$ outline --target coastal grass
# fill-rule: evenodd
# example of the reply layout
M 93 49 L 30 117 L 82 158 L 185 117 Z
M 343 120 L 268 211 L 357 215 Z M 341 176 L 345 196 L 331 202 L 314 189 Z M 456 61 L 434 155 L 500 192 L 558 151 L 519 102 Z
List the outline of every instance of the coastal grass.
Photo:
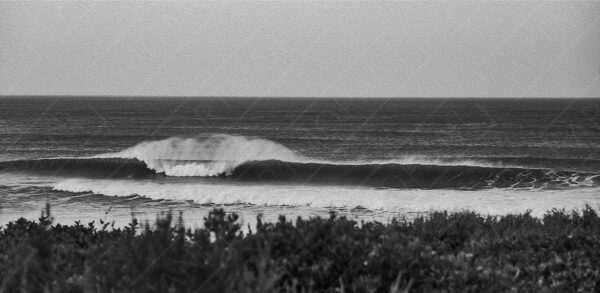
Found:
M 170 213 L 160 216 L 154 225 L 140 225 L 134 220 L 125 228 L 111 228 L 109 223 L 76 223 L 72 225 L 52 224 L 49 207 L 38 221 L 19 219 L 0 228 L 0 292 L 458 292 L 590 292 L 600 290 L 600 218 L 596 210 L 588 206 L 579 211 L 551 210 L 539 219 L 528 213 L 500 216 L 486 216 L 471 212 L 434 212 L 409 221 L 394 218 L 390 223 L 366 222 L 360 223 L 333 213 L 327 218 L 298 218 L 293 221 L 281 216 L 277 222 L 267 223 L 259 218 L 256 226 L 243 235 L 237 214 L 229 214 L 221 209 L 214 209 L 204 220 L 204 228 L 188 229 Z

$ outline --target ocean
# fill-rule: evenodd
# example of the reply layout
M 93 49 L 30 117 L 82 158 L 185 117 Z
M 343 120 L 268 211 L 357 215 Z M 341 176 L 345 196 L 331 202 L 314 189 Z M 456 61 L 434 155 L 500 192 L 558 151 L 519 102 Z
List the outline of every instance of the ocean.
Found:
M 240 214 L 244 223 L 250 225 L 259 213 L 266 218 L 326 215 L 331 211 L 360 220 L 386 221 L 394 217 L 409 218 L 436 210 L 472 210 L 493 216 L 528 211 L 539 217 L 549 210 L 600 206 L 600 99 L 553 99 L 423 98 L 383 99 L 361 98 L 280 98 L 84 97 L 0 97 L 0 225 L 21 217 L 36 219 L 46 204 L 50 203 L 55 221 L 69 224 L 79 219 L 85 222 L 101 220 L 125 226 L 133 217 L 151 221 L 160 213 L 170 210 L 181 214 L 188 224 L 200 226 L 208 211 L 216 207 Z

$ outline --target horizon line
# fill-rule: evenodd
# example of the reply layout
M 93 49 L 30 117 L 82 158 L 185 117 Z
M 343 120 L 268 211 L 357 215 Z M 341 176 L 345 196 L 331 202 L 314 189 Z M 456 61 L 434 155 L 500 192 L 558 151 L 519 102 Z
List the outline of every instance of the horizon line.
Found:
M 598 99 L 600 96 L 594 97 L 578 96 L 570 97 L 566 96 L 556 97 L 534 96 L 527 97 L 505 96 L 392 96 L 388 97 L 368 96 L 229 96 L 225 95 L 221 96 L 216 96 L 168 95 L 92 95 L 88 94 L 82 95 L 69 94 L 65 95 L 59 95 L 55 94 L 47 95 L 39 95 L 35 94 L 31 95 L 6 95 L 0 94 L 0 98 L 12 97 L 35 98 L 196 98 L 200 99 L 205 98 L 241 99 L 239 98 L 268 99 L 275 99 L 279 98 L 288 99 L 370 99 Z

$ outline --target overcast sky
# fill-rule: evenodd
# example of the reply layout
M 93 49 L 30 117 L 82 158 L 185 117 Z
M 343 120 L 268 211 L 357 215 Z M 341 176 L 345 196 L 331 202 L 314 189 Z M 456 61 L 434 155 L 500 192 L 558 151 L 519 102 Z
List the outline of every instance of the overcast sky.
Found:
M 38 3 L 0 2 L 0 95 L 116 95 L 223 96 L 354 96 L 358 97 L 453 96 L 508 96 L 513 97 L 600 96 L 600 1 L 584 2 L 392 2 L 327 2 L 283 3 L 279 2 L 197 3 L 144 2 L 96 3 L 66 2 Z

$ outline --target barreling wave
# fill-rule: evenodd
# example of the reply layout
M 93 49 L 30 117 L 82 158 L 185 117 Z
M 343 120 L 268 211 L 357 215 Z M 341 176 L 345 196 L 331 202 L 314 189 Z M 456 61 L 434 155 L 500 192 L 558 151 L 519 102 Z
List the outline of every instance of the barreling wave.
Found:
M 455 161 L 439 159 L 425 159 L 412 157 L 391 161 L 351 162 L 320 161 L 307 158 L 275 142 L 264 139 L 225 135 L 215 135 L 207 138 L 173 138 L 157 141 L 144 142 L 119 152 L 84 158 L 65 158 L 26 160 L 0 162 L 0 170 L 27 171 L 40 172 L 58 176 L 67 176 L 101 178 L 119 178 L 152 179 L 159 177 L 209 177 L 213 180 L 231 180 L 262 183 L 281 183 L 343 185 L 357 185 L 390 188 L 417 188 L 434 189 L 445 188 L 468 189 L 493 188 L 562 188 L 588 186 L 596 186 L 600 184 L 599 174 L 570 171 L 556 171 L 548 169 L 493 165 L 488 163 L 476 161 Z
M 449 166 L 387 163 L 383 164 L 355 164 L 307 163 L 290 162 L 275 160 L 254 161 L 244 162 L 229 169 L 230 162 L 200 161 L 178 161 L 168 160 L 160 163 L 163 167 L 168 165 L 171 173 L 182 169 L 186 175 L 193 169 L 202 177 L 209 177 L 213 180 L 237 181 L 263 183 L 282 183 L 340 185 L 352 185 L 391 188 L 419 188 L 430 189 L 445 188 L 468 189 L 493 188 L 561 188 L 591 186 L 599 186 L 600 178 L 598 174 L 540 169 L 512 168 L 473 166 Z M 120 178 L 151 179 L 170 176 L 164 172 L 150 168 L 146 163 L 136 159 L 100 158 L 88 158 L 68 159 L 57 159 L 23 160 L 0 163 L 0 170 L 25 171 L 34 171 L 59 176 L 98 178 Z

